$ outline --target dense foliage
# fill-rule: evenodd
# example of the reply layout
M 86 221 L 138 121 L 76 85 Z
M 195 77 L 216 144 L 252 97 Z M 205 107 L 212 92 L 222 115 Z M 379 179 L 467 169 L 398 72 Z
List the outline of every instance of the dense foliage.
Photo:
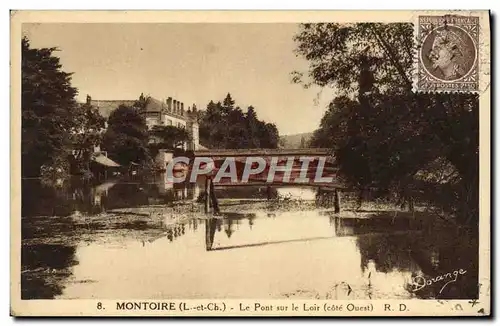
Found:
M 166 148 L 173 149 L 179 147 L 181 147 L 183 143 L 189 140 L 189 135 L 186 129 L 173 126 L 168 126 L 158 125 L 151 128 L 150 135 L 156 138 L 155 144 L 161 144 L 162 148 Z
M 229 92 L 221 104 L 221 102 L 214 103 L 212 100 L 207 106 L 206 111 L 199 111 L 200 137 L 200 142 L 205 146 L 209 148 L 224 148 L 228 149 L 241 148 L 277 148 L 279 140 L 279 134 L 275 125 L 258 119 L 254 108 L 250 106 L 245 114 L 240 107 L 236 106 Z
M 181 128 L 174 126 L 170 126 L 156 125 L 158 126 L 153 126 L 149 133 L 151 140 L 149 144 L 149 149 L 150 155 L 153 159 L 157 154 L 160 149 L 167 149 L 174 150 L 174 156 L 182 147 L 182 145 L 190 140 L 189 134 L 185 128 Z
M 55 170 L 62 172 L 67 172 L 67 166 L 64 162 L 71 148 L 71 139 L 67 136 L 78 126 L 75 117 L 77 108 L 75 98 L 77 90 L 71 86 L 71 74 L 62 71 L 59 58 L 53 55 L 57 48 L 47 48 L 35 49 L 31 48 L 28 38 L 22 38 L 22 100 L 21 104 L 22 116 L 22 133 L 21 137 L 22 165 L 22 176 L 27 177 L 39 176 L 42 172 L 51 173 Z
M 70 157 L 71 169 L 71 174 L 78 174 L 86 171 L 90 171 L 90 162 L 95 148 L 101 144 L 102 138 L 102 133 L 105 128 L 105 120 L 96 108 L 87 103 L 82 105 L 77 105 L 75 120 L 76 126 L 71 134 L 72 154 Z
M 118 108 L 112 111 L 108 119 L 108 127 L 103 137 L 103 150 L 105 150 L 110 158 L 123 165 L 127 165 L 133 162 L 139 164 L 149 159 L 148 150 L 148 130 L 144 115 L 142 115 L 139 107 L 129 107 L 121 104 Z
M 428 194 L 439 189 L 446 189 L 441 206 L 445 207 L 462 221 L 477 223 L 478 190 L 479 140 L 479 106 L 477 94 L 412 93 L 411 89 L 412 55 L 414 48 L 412 25 L 406 23 L 379 24 L 303 24 L 297 37 L 297 53 L 311 62 L 307 81 L 301 72 L 294 73 L 295 82 L 332 87 L 337 95 L 331 103 L 312 139 L 312 145 L 317 147 L 334 146 L 335 154 L 342 174 L 351 184 L 359 189 L 378 189 L 389 194 L 394 191 L 403 197 L 410 197 L 423 192 L 436 203 L 441 197 Z M 434 173 L 437 165 L 447 168 L 449 177 L 445 180 L 432 180 L 427 176 Z

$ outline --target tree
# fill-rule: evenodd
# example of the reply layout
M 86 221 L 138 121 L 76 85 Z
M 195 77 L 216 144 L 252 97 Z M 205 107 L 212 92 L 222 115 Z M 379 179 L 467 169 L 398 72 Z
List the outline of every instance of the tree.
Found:
M 207 109 L 202 116 L 199 129 L 200 131 L 200 141 L 210 147 L 215 148 L 222 148 L 225 146 L 224 141 L 225 130 L 226 130 L 225 126 L 221 120 L 222 118 L 222 106 L 221 102 L 214 103 L 213 101 L 210 101 L 207 106 Z
M 74 112 L 76 108 L 76 102 L 75 98 L 77 91 L 71 84 L 71 74 L 63 71 L 59 58 L 53 55 L 57 48 L 48 48 L 34 49 L 30 47 L 29 41 L 26 37 L 22 39 L 22 100 L 21 104 L 22 120 L 21 150 L 22 154 L 22 176 L 27 177 L 40 176 L 42 166 L 46 166 L 44 170 L 58 169 L 63 170 L 58 162 L 64 161 L 71 147 L 70 132 L 75 126 Z
M 248 132 L 245 115 L 243 113 L 240 107 L 232 108 L 228 113 L 227 122 L 226 147 L 229 148 L 249 148 L 250 144 Z
M 211 148 L 275 148 L 278 146 L 279 136 L 277 128 L 274 124 L 268 124 L 258 119 L 254 107 L 249 106 L 245 114 L 239 106 L 234 107 L 236 103 L 230 94 L 228 93 L 224 100 L 216 103 L 213 100 L 208 103 L 206 111 L 203 112 L 199 121 L 200 127 L 200 139 L 202 143 Z
M 138 109 L 140 113 L 143 113 L 146 109 L 151 100 L 151 97 L 149 96 L 145 96 L 143 95 L 145 94 L 141 93 L 138 100 L 134 103 L 133 107 Z
M 105 127 L 105 118 L 100 115 L 99 111 L 88 103 L 76 107 L 75 125 L 70 132 L 73 152 L 73 157 L 76 165 L 71 173 L 79 173 L 90 170 L 89 165 L 95 146 L 101 145 L 102 137 L 102 133 Z
M 181 146 L 185 142 L 189 140 L 189 135 L 186 129 L 173 126 L 164 126 L 154 125 L 150 132 L 150 135 L 159 139 L 159 144 L 163 148 L 167 148 L 172 149 Z
M 477 222 L 478 182 L 478 96 L 473 94 L 412 93 L 411 88 L 412 62 L 414 47 L 412 25 L 405 23 L 378 24 L 372 23 L 353 24 L 304 24 L 295 38 L 297 42 L 297 54 L 305 57 L 311 63 L 306 80 L 303 73 L 294 72 L 294 81 L 306 85 L 333 86 L 339 96 L 333 100 L 312 140 L 313 146 L 333 144 L 340 171 L 351 183 L 361 189 L 372 187 L 387 189 L 394 187 L 402 194 L 409 193 L 416 183 L 415 175 L 435 160 L 444 157 L 456 168 L 460 175 L 460 191 L 456 190 L 456 203 L 467 203 L 457 216 L 465 220 Z
M 257 116 L 257 115 L 253 106 L 249 106 L 245 117 L 247 126 L 246 127 L 248 131 L 248 142 L 249 140 L 248 147 L 251 148 L 259 148 L 260 146 L 260 139 L 258 133 L 258 126 L 259 122 Z
M 346 94 L 359 91 L 359 79 L 362 68 L 369 67 L 373 73 L 374 85 L 378 91 L 405 92 L 411 89 L 411 75 L 414 46 L 413 37 L 413 25 L 406 23 L 392 23 L 388 24 L 372 23 L 341 24 L 331 23 L 308 24 L 301 24 L 301 30 L 294 38 L 297 44 L 296 53 L 309 61 L 310 65 L 308 76 L 312 81 L 303 80 L 303 72 L 293 72 L 294 81 L 304 83 L 308 86 L 312 83 L 322 86 L 331 86 Z
M 223 106 L 221 107 L 226 111 L 227 115 L 234 107 L 235 102 L 232 98 L 230 93 L 228 93 L 225 98 L 223 102 Z
M 146 161 L 148 158 L 148 132 L 145 118 L 140 113 L 138 108 L 129 107 L 124 105 L 121 105 L 110 114 L 108 121 L 108 128 L 103 137 L 103 149 L 107 151 L 109 156 L 114 160 L 123 165 L 126 165 L 132 162 L 137 163 Z
M 259 125 L 260 148 L 277 148 L 279 143 L 279 133 L 277 128 L 275 124 L 262 122 Z

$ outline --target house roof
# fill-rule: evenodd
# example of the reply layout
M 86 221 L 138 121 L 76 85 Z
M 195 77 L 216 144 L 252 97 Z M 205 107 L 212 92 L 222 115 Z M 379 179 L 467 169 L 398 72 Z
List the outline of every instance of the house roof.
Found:
M 149 100 L 146 106 L 146 113 L 149 113 L 162 112 L 170 116 L 175 117 L 179 119 L 186 120 L 188 119 L 187 111 L 184 111 L 184 115 L 181 115 L 168 110 L 167 104 L 165 102 L 149 96 Z
M 150 97 L 148 102 L 146 106 L 146 112 L 160 112 L 164 109 L 167 109 L 167 107 L 165 103 L 152 97 Z
M 119 167 L 120 165 L 112 160 L 110 159 L 106 156 L 102 154 L 96 155 L 93 159 L 95 162 L 108 167 Z
M 108 118 L 113 110 L 117 109 L 120 105 L 132 106 L 134 105 L 136 101 L 134 100 L 91 100 L 91 105 L 97 108 L 99 112 L 103 117 Z
M 136 100 L 91 100 L 91 105 L 97 108 L 99 112 L 104 118 L 108 118 L 113 110 L 117 109 L 120 105 L 133 106 L 136 102 Z M 189 119 L 189 115 L 187 111 L 182 115 L 167 110 L 167 104 L 163 101 L 150 97 L 145 109 L 146 113 L 156 113 L 163 112 L 168 115 L 180 119 L 185 120 Z

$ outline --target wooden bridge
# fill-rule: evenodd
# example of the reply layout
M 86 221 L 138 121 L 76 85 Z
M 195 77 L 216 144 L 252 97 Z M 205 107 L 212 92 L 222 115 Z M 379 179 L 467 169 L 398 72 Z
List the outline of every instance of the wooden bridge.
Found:
M 332 149 L 327 148 L 302 148 L 298 149 L 220 149 L 198 150 L 193 153 L 197 157 L 210 157 L 214 162 L 216 171 L 219 169 L 226 158 L 231 157 L 235 159 L 236 168 L 239 181 L 246 163 L 246 158 L 251 157 L 262 157 L 266 162 L 266 168 L 261 173 L 254 175 L 246 182 L 233 182 L 220 180 L 215 183 L 213 176 L 207 176 L 205 184 L 205 210 L 208 214 L 212 206 L 214 213 L 219 213 L 218 201 L 215 192 L 215 187 L 222 186 L 266 186 L 269 194 L 271 186 L 283 186 L 284 185 L 326 187 L 334 190 L 334 205 L 336 213 L 340 211 L 340 205 L 339 190 L 344 186 L 336 179 L 337 169 Z M 285 181 L 281 175 L 284 172 L 280 171 L 269 183 L 267 180 L 271 158 L 278 158 L 278 166 L 292 157 L 294 161 L 290 173 L 291 176 L 289 181 Z M 316 172 L 319 165 L 320 158 L 324 158 L 322 169 L 322 177 L 330 177 L 334 180 L 330 182 L 315 182 Z M 304 171 L 300 157 L 309 157 L 310 161 L 308 167 Z M 304 176 L 311 181 L 305 182 L 293 182 L 297 179 Z

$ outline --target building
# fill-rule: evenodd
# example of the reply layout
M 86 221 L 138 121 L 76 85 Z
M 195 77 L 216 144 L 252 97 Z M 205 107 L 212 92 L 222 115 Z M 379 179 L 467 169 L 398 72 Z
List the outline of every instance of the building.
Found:
M 184 103 L 170 97 L 165 100 L 158 100 L 150 96 L 144 111 L 146 123 L 149 129 L 155 126 L 173 126 L 186 129 L 190 139 L 181 146 L 186 150 L 197 150 L 200 148 L 199 139 L 199 126 L 197 120 L 197 109 L 195 104 L 185 109 Z M 136 100 L 94 100 L 87 96 L 87 102 L 98 109 L 101 115 L 107 119 L 113 111 L 121 105 L 132 106 L 135 104 Z M 152 137 L 151 142 L 156 141 Z

